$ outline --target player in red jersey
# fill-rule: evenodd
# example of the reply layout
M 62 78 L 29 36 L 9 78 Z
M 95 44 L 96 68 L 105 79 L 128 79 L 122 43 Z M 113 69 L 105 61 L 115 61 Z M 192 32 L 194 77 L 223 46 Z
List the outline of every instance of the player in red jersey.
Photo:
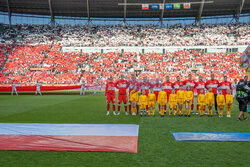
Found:
M 147 96 L 149 92 L 149 90 L 152 86 L 150 82 L 147 81 L 147 77 L 144 77 L 142 82 L 140 82 L 139 87 L 142 93 L 142 90 L 145 90 L 145 95 Z
M 162 84 L 159 83 L 159 79 L 156 79 L 156 83 L 153 85 L 152 86 L 154 93 L 156 97 L 156 102 L 158 98 L 158 93 L 160 92 L 162 88 Z M 159 106 L 159 112 L 160 110 L 160 104 Z
M 141 95 L 143 90 L 145 91 L 145 95 L 148 96 L 149 92 L 149 90 L 152 86 L 150 82 L 147 81 L 147 77 L 144 77 L 142 82 L 140 82 L 139 87 L 141 91 Z M 146 110 L 148 111 L 148 106 L 146 106 Z
M 127 115 L 128 115 L 127 110 L 127 98 L 126 89 L 128 88 L 128 84 L 127 80 L 124 79 L 124 75 L 121 75 L 121 79 L 117 80 L 115 84 L 116 87 L 119 91 L 118 92 L 118 116 L 120 113 L 120 109 L 122 101 L 124 103 L 125 113 Z
M 106 85 L 105 94 L 107 105 L 107 114 L 105 115 L 109 115 L 110 106 L 110 102 L 112 102 L 113 106 L 113 114 L 116 115 L 115 110 L 115 87 L 116 89 L 115 84 L 113 81 L 112 75 L 109 79 L 109 80 Z
M 167 100 L 169 103 L 169 97 L 171 93 L 173 88 L 174 88 L 174 84 L 171 82 L 170 81 L 170 77 L 168 76 L 166 76 L 166 82 L 163 83 L 162 86 L 164 90 L 167 94 Z M 166 104 L 164 107 L 166 113 Z
M 227 90 L 231 90 L 232 93 L 232 86 L 231 82 L 227 81 L 227 76 L 224 76 L 224 81 L 219 84 L 219 87 L 223 88 L 222 89 L 222 93 L 224 96 L 226 101 L 226 98 Z
M 214 93 L 215 104 L 215 108 L 216 114 L 218 114 L 217 107 L 217 99 L 216 101 L 217 97 L 217 89 L 219 85 L 219 81 L 215 79 L 215 78 L 214 74 L 211 74 L 211 79 L 206 82 L 205 86 L 207 90 L 210 88 L 212 88 L 212 93 Z
M 202 89 L 205 94 L 205 82 L 203 82 L 203 79 L 201 75 L 199 77 L 199 81 L 197 82 L 196 83 L 195 87 L 197 91 L 197 97 L 199 97 L 200 93 L 200 92 Z M 197 99 L 197 113 L 199 113 L 199 109 L 198 98 Z
M 193 79 L 192 81 L 192 76 L 190 73 L 188 76 L 188 79 L 184 81 L 183 80 L 183 85 L 186 87 L 190 86 L 191 90 L 193 93 L 194 95 L 194 88 L 196 84 L 196 83 Z M 191 108 L 191 113 L 193 113 L 194 103 L 194 99 L 193 97 Z
M 180 81 L 180 76 L 177 76 L 176 79 L 177 80 L 173 85 L 173 86 L 175 90 L 176 95 L 178 90 L 179 90 L 180 84 L 182 84 L 182 81 Z
M 135 75 L 132 75 L 131 77 L 131 81 L 128 82 L 129 94 L 130 95 L 130 92 L 134 89 L 132 88 L 137 87 L 137 91 L 139 91 L 139 84 L 136 80 L 136 79 Z M 129 98 L 129 113 L 130 115 L 131 113 L 131 102 Z M 139 105 L 137 102 L 136 106 L 137 110 L 137 114 L 139 114 Z M 127 97 L 131 98 L 130 97 L 130 96 Z

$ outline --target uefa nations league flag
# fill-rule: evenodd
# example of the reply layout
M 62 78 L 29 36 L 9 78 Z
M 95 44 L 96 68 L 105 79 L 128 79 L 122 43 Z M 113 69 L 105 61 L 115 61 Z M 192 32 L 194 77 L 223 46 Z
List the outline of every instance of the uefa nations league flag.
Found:
M 159 8 L 160 10 L 164 9 L 164 4 L 159 4 Z
M 47 151 L 51 150 L 56 151 L 94 151 L 117 152 L 127 152 L 136 153 L 137 151 L 139 125 L 127 124 L 49 124 L 27 123 L 0 123 L 0 150 L 40 150 Z
M 190 9 L 191 8 L 191 4 L 189 3 L 184 3 L 183 7 L 184 5 L 184 9 Z
M 152 9 L 158 9 L 158 4 L 152 4 Z
M 169 10 L 173 8 L 173 5 L 171 4 L 165 4 L 165 9 Z
M 149 4 L 142 4 L 142 10 L 148 10 L 149 8 Z

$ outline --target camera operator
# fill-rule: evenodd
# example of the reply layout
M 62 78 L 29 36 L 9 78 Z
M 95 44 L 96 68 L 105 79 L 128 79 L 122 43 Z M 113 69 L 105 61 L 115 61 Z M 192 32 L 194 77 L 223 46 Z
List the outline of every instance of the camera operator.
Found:
M 247 120 L 247 117 L 245 117 L 245 112 L 247 111 L 248 97 L 248 93 L 250 90 L 250 89 L 245 83 L 244 79 L 240 79 L 240 81 L 236 87 L 236 91 L 237 93 L 236 98 L 239 104 L 239 109 L 240 113 L 237 119 L 237 120 L 241 120 L 241 117 L 243 117 L 243 120 Z

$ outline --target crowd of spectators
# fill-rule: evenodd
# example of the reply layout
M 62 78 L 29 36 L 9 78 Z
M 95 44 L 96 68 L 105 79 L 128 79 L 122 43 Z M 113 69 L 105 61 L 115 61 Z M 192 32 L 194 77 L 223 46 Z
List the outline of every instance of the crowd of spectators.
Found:
M 4 41 L 6 43 L 14 43 L 25 44 L 29 43 L 36 44 L 50 44 L 55 43 L 62 46 L 103 47 L 110 46 L 108 47 L 119 46 L 209 46 L 232 45 L 249 45 L 250 41 L 249 36 L 250 32 L 249 23 L 240 23 L 236 24 L 202 24 L 198 26 L 193 24 L 183 26 L 179 24 L 173 25 L 168 27 L 160 28 L 154 25 L 90 25 L 58 25 L 52 29 L 49 25 L 18 25 L 9 30 L 6 27 L 6 31 L 1 35 L 0 41 Z
M 4 67 L 0 74 L 0 83 L 6 84 L 17 83 L 26 85 L 33 84 L 37 82 L 44 84 L 80 84 L 83 80 L 89 84 L 95 82 L 104 83 L 111 75 L 117 80 L 121 74 L 125 74 L 129 78 L 131 74 L 136 74 L 139 80 L 146 76 L 150 79 L 160 78 L 162 81 L 168 74 L 173 82 L 176 76 L 180 75 L 182 79 L 186 79 L 188 74 L 192 73 L 194 78 L 198 78 L 198 75 L 209 78 L 209 74 L 214 73 L 217 79 L 221 80 L 224 75 L 229 76 L 230 80 L 242 78 L 246 73 L 239 66 L 238 59 L 243 53 L 204 53 L 201 51 L 192 50 L 169 52 L 162 54 L 154 53 L 138 54 L 134 52 L 128 52 L 122 53 L 118 52 L 98 53 L 94 53 L 90 54 L 77 52 L 62 52 L 61 46 L 57 44 L 51 45 L 45 45 L 41 44 L 37 45 L 23 45 L 17 46 L 12 50 Z

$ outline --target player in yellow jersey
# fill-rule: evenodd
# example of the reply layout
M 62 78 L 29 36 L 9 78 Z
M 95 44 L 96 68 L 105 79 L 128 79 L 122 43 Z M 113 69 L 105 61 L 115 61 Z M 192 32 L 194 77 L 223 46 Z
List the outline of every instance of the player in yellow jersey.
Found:
M 190 87 L 188 84 L 187 89 L 185 93 L 185 100 L 186 104 L 185 117 L 188 117 L 186 116 L 190 117 L 191 106 L 193 102 L 192 102 L 194 95 L 193 91 L 191 89 L 191 85 Z
M 177 92 L 177 98 L 178 110 L 178 114 L 180 118 L 183 114 L 183 107 L 185 100 L 185 91 L 183 90 L 183 86 L 184 85 L 180 84 L 179 89 Z
M 176 114 L 177 106 L 177 95 L 175 93 L 175 89 L 172 89 L 172 92 L 169 96 L 169 117 L 171 114 L 172 111 L 175 117 Z
M 223 94 L 222 95 L 222 91 L 221 88 L 218 92 L 218 94 L 216 98 L 217 104 L 217 105 L 219 109 L 218 108 L 219 117 L 223 117 L 223 112 L 225 104 L 225 98 Z
M 191 86 L 188 85 L 186 89 L 185 96 L 186 108 L 185 113 L 185 117 L 188 117 L 186 116 L 190 117 L 191 108 L 193 97 L 193 91 L 191 91 Z
M 227 116 L 228 117 L 230 118 L 231 116 L 231 112 L 233 101 L 233 95 L 232 97 L 231 91 L 229 88 L 227 91 L 226 98 L 226 102 Z
M 130 99 L 132 107 L 132 115 L 136 115 L 136 109 L 138 101 L 138 90 L 136 86 L 135 86 L 131 92 L 130 93 Z
M 144 112 L 144 116 L 148 115 L 147 114 L 147 112 L 146 108 L 148 104 L 148 98 L 146 94 L 145 96 L 145 90 L 142 90 L 142 95 L 140 95 L 139 102 L 141 112 L 140 116 L 142 117 L 143 116 L 143 112 Z
M 166 105 L 167 101 L 167 95 L 163 88 L 162 89 L 158 94 L 158 103 L 160 106 L 160 113 L 161 117 L 164 117 L 164 106 Z
M 198 97 L 199 112 L 200 116 L 203 117 L 205 108 L 206 106 L 206 98 L 204 92 L 204 90 L 202 89 L 200 89 L 200 93 Z
M 152 110 L 152 115 L 155 116 L 155 111 L 156 99 L 156 95 L 154 93 L 153 88 L 150 88 L 150 93 L 148 95 L 148 106 L 149 110 L 148 111 L 148 115 L 150 115 L 151 114 L 151 110 Z
M 213 114 L 213 109 L 212 108 L 214 104 L 214 95 L 212 91 L 212 90 L 211 86 L 208 90 L 209 91 L 206 95 L 206 104 L 208 108 L 208 117 L 211 116 L 212 118 Z

